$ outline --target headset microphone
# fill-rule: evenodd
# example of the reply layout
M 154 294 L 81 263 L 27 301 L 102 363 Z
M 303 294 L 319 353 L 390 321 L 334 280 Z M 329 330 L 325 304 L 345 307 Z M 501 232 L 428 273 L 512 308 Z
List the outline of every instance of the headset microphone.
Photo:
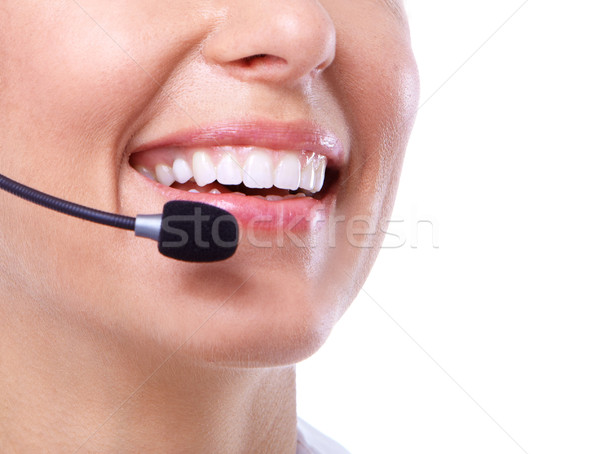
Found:
M 162 214 L 150 215 L 139 215 L 135 218 L 101 211 L 63 200 L 21 184 L 0 174 L 0 188 L 31 202 L 62 213 L 93 222 L 118 228 L 134 231 L 136 236 L 153 239 L 158 242 L 159 252 L 167 257 L 188 262 L 213 262 L 227 259 L 235 253 L 239 237 L 239 227 L 235 217 L 225 210 L 204 203 L 184 201 L 171 201 L 165 204 Z

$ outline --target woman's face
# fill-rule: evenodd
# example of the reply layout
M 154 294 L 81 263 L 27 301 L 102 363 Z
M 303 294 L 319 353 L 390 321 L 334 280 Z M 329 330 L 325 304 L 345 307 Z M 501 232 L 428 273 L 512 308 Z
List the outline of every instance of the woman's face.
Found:
M 156 243 L 123 231 L 78 220 L 38 207 L 8 194 L 0 194 L 1 291 L 9 296 L 2 318 L 34 313 L 57 326 L 69 327 L 120 343 L 131 354 L 172 352 L 187 340 L 183 349 L 198 359 L 224 364 L 268 365 L 294 363 L 318 349 L 360 288 L 375 257 L 394 200 L 403 156 L 418 101 L 418 77 L 401 0 L 213 0 L 47 1 L 21 0 L 0 6 L 0 173 L 50 194 L 102 210 L 129 215 L 160 213 L 167 200 L 184 199 L 208 202 L 229 209 L 240 221 L 241 240 L 237 253 L 226 262 L 194 264 L 167 259 L 157 252 Z

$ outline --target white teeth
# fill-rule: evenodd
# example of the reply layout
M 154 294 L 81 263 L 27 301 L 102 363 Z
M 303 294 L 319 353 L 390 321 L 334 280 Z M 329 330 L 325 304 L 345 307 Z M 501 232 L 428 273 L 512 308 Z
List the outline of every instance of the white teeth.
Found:
M 190 180 L 193 176 L 192 170 L 186 160 L 182 158 L 176 158 L 173 164 L 173 173 L 176 181 L 182 184 Z
M 154 181 L 156 181 L 156 177 L 154 173 L 151 170 L 144 166 L 136 166 L 135 168 L 139 173 L 148 178 Z
M 271 188 L 273 185 L 273 167 L 271 157 L 265 152 L 257 150 L 250 153 L 245 162 L 243 180 L 244 185 L 249 188 Z
M 315 193 L 320 191 L 322 188 L 324 183 L 325 173 L 325 169 L 326 165 L 324 160 L 321 160 L 315 172 L 315 179 L 313 189 L 312 187 L 311 192 Z
M 242 168 L 238 162 L 234 160 L 231 153 L 227 151 L 222 158 L 217 168 L 217 181 L 222 184 L 227 185 L 238 185 L 242 183 L 243 179 L 243 172 Z
M 193 175 L 197 185 L 200 186 L 204 186 L 211 183 L 215 181 L 217 177 L 216 173 L 215 168 L 209 155 L 205 152 L 196 152 L 193 156 Z
M 211 194 L 221 194 L 221 190 L 220 192 L 219 190 L 215 188 L 216 189 L 212 189 L 212 190 L 208 192 Z
M 303 190 L 307 193 L 316 193 L 322 190 L 326 173 L 327 161 L 325 157 L 312 152 L 305 151 L 301 153 L 291 152 L 278 152 L 259 148 L 245 147 L 240 154 L 235 147 L 220 147 L 215 154 L 210 150 L 199 150 L 192 154 L 191 160 L 177 153 L 172 167 L 165 164 L 159 164 L 153 170 L 141 165 L 135 166 L 136 170 L 143 175 L 169 187 L 176 181 L 184 185 L 193 178 L 198 186 L 202 187 L 217 181 L 221 184 L 232 186 L 243 184 L 248 188 L 267 189 L 272 187 L 292 191 Z M 241 162 L 244 162 L 243 168 L 239 167 Z
M 199 193 L 201 192 L 195 189 L 192 189 L 187 192 L 192 193 Z
M 314 185 L 315 179 L 315 174 L 313 165 L 312 160 L 302 169 L 301 177 L 300 186 L 303 189 L 311 190 Z
M 297 190 L 300 184 L 301 170 L 301 165 L 298 156 L 294 154 L 289 153 L 284 155 L 275 171 L 274 185 L 280 189 Z
M 175 178 L 171 167 L 163 164 L 160 164 L 156 166 L 155 170 L 158 182 L 166 186 L 169 186 L 175 182 Z

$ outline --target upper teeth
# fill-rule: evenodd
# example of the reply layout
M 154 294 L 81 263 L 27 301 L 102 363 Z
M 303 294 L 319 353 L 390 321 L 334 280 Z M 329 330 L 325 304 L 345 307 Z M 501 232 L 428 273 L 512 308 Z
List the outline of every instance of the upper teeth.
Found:
M 186 160 L 182 158 L 177 158 L 174 162 L 172 168 L 175 180 L 180 183 L 184 183 L 188 181 L 192 178 L 193 174 L 192 170 Z
M 274 186 L 281 189 L 292 190 L 302 189 L 315 193 L 321 190 L 324 182 L 327 159 L 323 156 L 310 152 L 277 152 L 270 150 L 252 147 L 239 150 L 232 147 L 221 147 L 220 149 L 202 150 L 191 153 L 178 155 L 173 161 L 171 166 L 164 163 L 156 165 L 154 169 L 156 180 L 163 185 L 170 186 L 175 182 L 186 183 L 193 177 L 198 186 L 205 186 L 216 181 L 224 185 L 238 185 L 242 183 L 249 188 L 270 188 Z M 151 178 L 155 175 L 145 167 L 138 166 L 138 170 L 143 169 L 142 173 Z
M 232 154 L 224 154 L 217 167 L 215 178 L 222 184 L 231 185 L 238 185 L 242 183 L 243 179 L 243 170 L 240 164 L 233 158 Z M 203 171 L 200 168 L 199 171 Z

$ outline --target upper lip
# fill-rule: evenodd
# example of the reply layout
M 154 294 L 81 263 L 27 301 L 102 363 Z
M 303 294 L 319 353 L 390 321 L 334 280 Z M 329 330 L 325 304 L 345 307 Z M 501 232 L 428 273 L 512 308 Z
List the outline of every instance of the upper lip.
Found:
M 328 161 L 328 166 L 340 167 L 346 159 L 344 147 L 340 139 L 332 132 L 309 122 L 279 122 L 264 120 L 259 121 L 227 122 L 178 131 L 159 138 L 149 140 L 138 145 L 129 146 L 132 154 L 159 148 L 182 148 L 218 146 L 254 146 L 268 148 L 273 150 L 304 151 L 314 152 L 326 156 Z

